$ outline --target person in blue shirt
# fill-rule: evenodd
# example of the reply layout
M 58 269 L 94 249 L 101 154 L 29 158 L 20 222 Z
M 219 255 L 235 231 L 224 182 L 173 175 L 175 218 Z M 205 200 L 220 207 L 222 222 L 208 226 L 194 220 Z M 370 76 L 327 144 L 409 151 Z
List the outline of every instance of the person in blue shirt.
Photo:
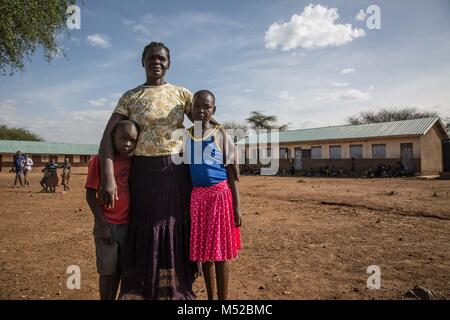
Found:
M 24 185 L 24 164 L 26 159 L 22 154 L 20 151 L 17 151 L 16 155 L 14 158 L 13 165 L 10 171 L 11 172 L 15 172 L 15 178 L 14 183 L 12 188 L 15 188 L 17 184 L 17 181 L 19 181 L 21 187 L 25 186 Z
M 196 125 L 188 130 L 184 152 L 184 161 L 188 162 L 193 188 L 191 195 L 190 211 L 191 221 L 190 244 L 190 260 L 202 263 L 208 299 L 213 300 L 216 295 L 215 285 L 217 282 L 217 295 L 219 300 L 226 300 L 228 295 L 229 260 L 236 258 L 241 247 L 240 232 L 241 219 L 239 194 L 237 186 L 238 176 L 234 161 L 226 161 L 230 158 L 228 153 L 234 150 L 234 144 L 227 138 L 224 128 L 210 121 L 216 109 L 214 94 L 207 90 L 202 90 L 195 93 L 193 97 L 192 117 Z M 215 267 L 216 281 L 214 281 L 213 267 Z

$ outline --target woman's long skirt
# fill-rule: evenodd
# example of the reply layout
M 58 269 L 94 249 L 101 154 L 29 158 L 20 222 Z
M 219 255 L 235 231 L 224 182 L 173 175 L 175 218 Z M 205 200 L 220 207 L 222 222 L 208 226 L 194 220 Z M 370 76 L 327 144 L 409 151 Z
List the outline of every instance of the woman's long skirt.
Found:
M 130 218 L 126 248 L 121 273 L 121 299 L 195 299 L 196 297 L 192 289 L 192 285 L 196 277 L 200 272 L 199 265 L 189 260 L 190 216 L 190 198 L 192 187 L 188 168 L 185 164 L 175 165 L 169 156 L 148 157 L 142 156 L 133 156 L 129 182 L 130 190 Z

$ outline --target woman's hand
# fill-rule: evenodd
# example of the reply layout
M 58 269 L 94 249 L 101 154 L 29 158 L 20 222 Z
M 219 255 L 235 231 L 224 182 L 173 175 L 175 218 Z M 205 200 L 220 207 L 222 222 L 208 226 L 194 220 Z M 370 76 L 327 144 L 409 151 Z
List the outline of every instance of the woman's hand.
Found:
M 105 179 L 104 182 L 102 181 L 99 191 L 100 198 L 103 204 L 108 208 L 114 208 L 115 204 L 115 200 L 119 200 L 118 195 L 117 189 L 117 185 L 114 177 L 113 177 L 109 179 Z
M 113 241 L 112 232 L 109 226 L 105 223 L 106 224 L 101 224 L 99 227 L 98 233 L 98 237 L 106 244 L 111 246 Z

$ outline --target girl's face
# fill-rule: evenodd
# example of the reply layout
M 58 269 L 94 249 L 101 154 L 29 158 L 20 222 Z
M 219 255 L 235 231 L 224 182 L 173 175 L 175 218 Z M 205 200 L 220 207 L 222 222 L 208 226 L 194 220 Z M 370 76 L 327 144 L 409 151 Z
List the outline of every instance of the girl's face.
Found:
M 143 59 L 142 62 L 146 72 L 147 78 L 152 79 L 159 79 L 164 78 L 166 72 L 169 68 L 170 62 L 165 49 L 161 47 L 155 47 L 157 48 L 152 48 L 146 51 L 146 54 Z
M 195 96 L 193 102 L 192 117 L 194 121 L 201 121 L 204 123 L 209 121 L 212 117 L 215 112 L 216 109 L 214 99 L 209 95 L 205 94 L 203 95 Z

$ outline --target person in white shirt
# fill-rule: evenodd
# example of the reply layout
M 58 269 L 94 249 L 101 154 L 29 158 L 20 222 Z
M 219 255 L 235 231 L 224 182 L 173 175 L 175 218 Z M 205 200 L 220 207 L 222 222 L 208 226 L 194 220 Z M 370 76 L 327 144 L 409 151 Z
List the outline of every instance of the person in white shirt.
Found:
M 33 160 L 27 155 L 25 155 L 24 166 L 24 179 L 25 185 L 26 185 L 30 186 L 30 182 L 27 175 L 28 175 L 28 172 L 32 170 L 32 167 L 34 164 Z

